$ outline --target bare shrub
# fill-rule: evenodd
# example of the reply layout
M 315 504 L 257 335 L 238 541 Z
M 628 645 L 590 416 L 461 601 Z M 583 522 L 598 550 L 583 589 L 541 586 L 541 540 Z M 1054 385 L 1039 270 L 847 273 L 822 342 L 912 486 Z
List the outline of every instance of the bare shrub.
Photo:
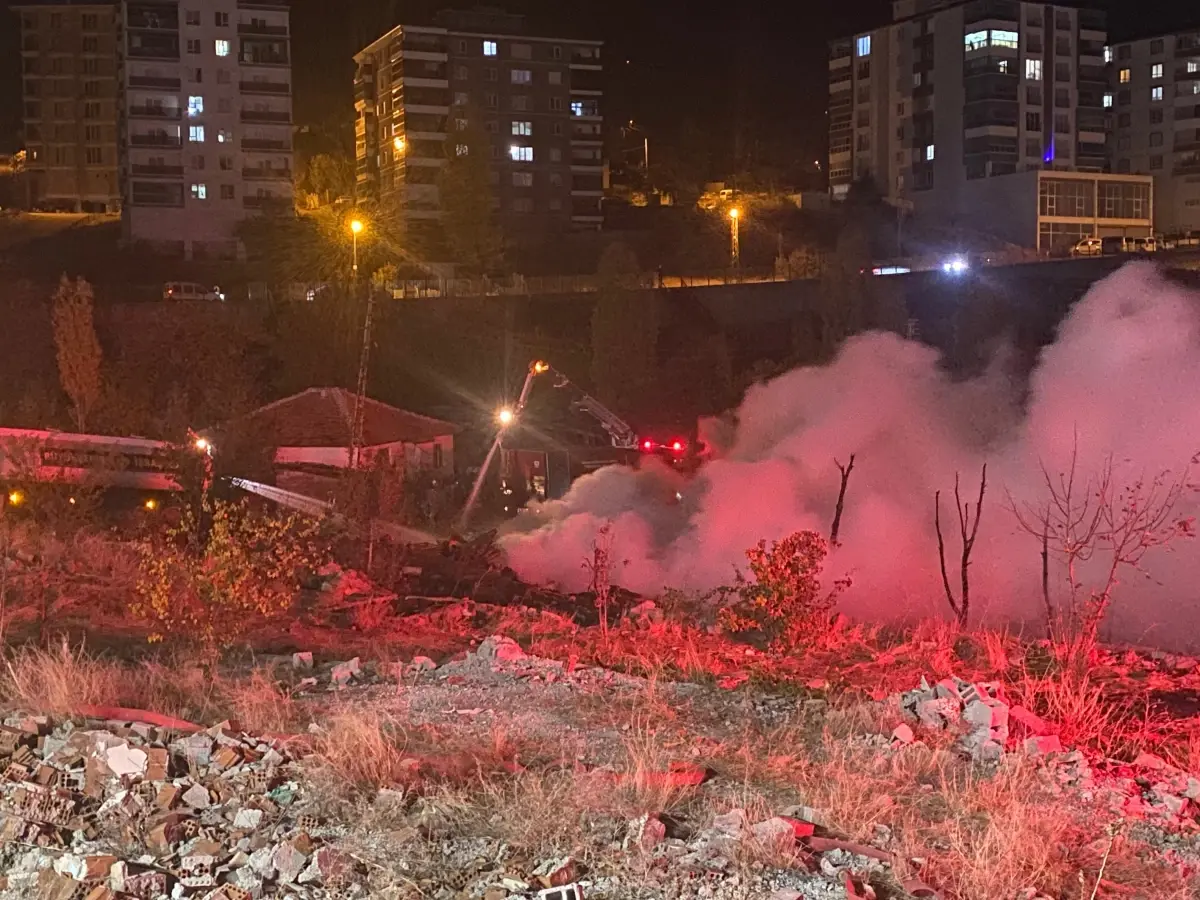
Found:
M 739 574 L 737 587 L 738 601 L 721 611 L 721 622 L 727 630 L 737 633 L 760 632 L 777 646 L 794 647 L 819 643 L 830 631 L 832 614 L 838 595 L 851 584 L 849 578 L 837 579 L 828 593 L 822 591 L 820 576 L 830 546 L 824 537 L 812 531 L 801 531 L 771 545 L 769 550 L 764 540 L 746 553 L 753 582 Z
M 962 502 L 960 495 L 959 477 L 956 472 L 954 494 L 960 534 L 961 552 L 959 563 L 960 593 L 956 600 L 947 572 L 945 545 L 941 524 L 940 491 L 935 493 L 935 523 L 938 545 L 940 568 L 946 597 L 960 627 L 966 627 L 970 611 L 970 591 L 969 568 L 971 564 L 971 555 L 977 538 L 987 480 L 987 464 L 982 469 L 979 493 L 973 516 L 969 505 Z
M 1176 514 L 1175 509 L 1188 485 L 1189 471 L 1200 459 L 1196 456 L 1177 478 L 1165 471 L 1149 478 L 1142 474 L 1122 484 L 1115 471 L 1112 455 L 1106 458 L 1098 474 L 1083 479 L 1078 471 L 1078 449 L 1076 441 L 1067 470 L 1053 477 L 1043 464 L 1041 469 L 1048 498 L 1038 503 L 1026 503 L 1019 507 L 1010 495 L 1009 506 L 1022 529 L 1040 541 L 1042 550 L 1042 588 L 1049 635 L 1057 644 L 1077 643 L 1077 649 L 1086 653 L 1093 648 L 1125 571 L 1131 571 L 1150 578 L 1143 561 L 1150 550 L 1165 549 L 1178 539 L 1195 536 L 1194 520 Z M 1051 554 L 1062 562 L 1066 584 L 1065 599 L 1059 599 L 1051 589 L 1050 566 Z M 1089 587 L 1085 582 L 1084 569 L 1094 560 L 1101 563 L 1100 579 Z
M 595 596 L 595 602 L 599 615 L 602 636 L 605 644 L 609 643 L 609 608 L 613 590 L 612 578 L 617 564 L 613 558 L 613 546 L 614 540 L 611 522 L 606 522 L 598 531 L 594 541 L 591 557 L 584 560 L 582 566 L 589 573 L 591 590 Z

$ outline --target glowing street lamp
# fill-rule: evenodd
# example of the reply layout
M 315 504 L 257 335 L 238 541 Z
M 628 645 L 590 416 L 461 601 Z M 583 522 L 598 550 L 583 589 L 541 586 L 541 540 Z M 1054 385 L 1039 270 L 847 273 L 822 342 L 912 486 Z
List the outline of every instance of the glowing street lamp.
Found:
M 196 450 L 202 453 L 211 453 L 212 449 L 212 444 L 207 439 L 200 437 L 195 440 L 194 445 Z
M 25 496 L 23 492 L 19 490 L 14 490 L 8 494 L 8 500 L 9 504 L 15 507 L 23 504 L 25 500 Z
M 393 141 L 393 146 L 396 153 L 403 154 L 406 147 L 406 142 L 404 138 L 400 136 L 396 136 Z
M 729 216 L 731 223 L 731 259 L 732 265 L 735 269 L 740 266 L 740 223 L 741 213 L 739 207 L 734 207 L 729 210 Z
M 502 427 L 507 428 L 516 420 L 516 414 L 511 408 L 505 407 L 497 411 L 496 416 L 497 423 Z
M 352 270 L 353 278 L 357 281 L 358 263 L 357 245 L 358 235 L 363 231 L 365 227 L 363 222 L 357 218 L 350 221 L 349 226 L 352 236 L 353 257 L 352 258 Z

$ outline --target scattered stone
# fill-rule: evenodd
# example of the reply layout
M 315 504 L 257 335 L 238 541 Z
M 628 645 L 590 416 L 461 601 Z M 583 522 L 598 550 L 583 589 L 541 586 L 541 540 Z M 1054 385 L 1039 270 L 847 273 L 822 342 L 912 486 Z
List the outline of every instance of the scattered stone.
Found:
M 410 670 L 417 672 L 432 671 L 437 670 L 437 665 L 435 661 L 428 657 L 424 656 L 415 656 L 409 666 Z
M 1050 726 L 1045 720 L 1021 706 L 1011 706 L 1009 710 L 1009 719 L 1022 727 L 1029 735 L 1038 736 L 1049 734 L 1051 730 Z
M 644 853 L 650 853 L 666 839 L 666 825 L 656 817 L 648 815 L 644 815 L 629 823 L 623 846 L 624 850 L 637 849 Z
M 340 663 L 334 665 L 331 671 L 331 682 L 336 686 L 344 686 L 349 684 L 351 680 L 360 674 L 360 662 L 358 656 L 346 662 Z
M 753 838 L 762 846 L 777 849 L 786 849 L 795 843 L 797 835 L 791 820 L 781 817 L 773 817 L 773 818 L 757 823 L 750 828 Z
M 299 670 L 310 670 L 314 668 L 313 652 L 297 652 L 292 654 L 292 668 Z
M 1035 736 L 1027 738 L 1024 743 L 1024 752 L 1031 757 L 1039 757 L 1054 753 L 1061 753 L 1063 749 L 1058 735 L 1045 735 L 1043 736 Z
M 905 745 L 911 744 L 915 739 L 915 734 L 910 726 L 903 723 L 893 730 L 892 737 L 893 742 Z

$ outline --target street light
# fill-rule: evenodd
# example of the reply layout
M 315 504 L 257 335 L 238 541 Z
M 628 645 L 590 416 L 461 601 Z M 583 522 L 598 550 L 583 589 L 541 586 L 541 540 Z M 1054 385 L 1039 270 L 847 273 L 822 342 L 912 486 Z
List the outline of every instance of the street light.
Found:
M 352 270 L 353 276 L 356 281 L 357 278 L 358 266 L 357 243 L 358 236 L 364 229 L 364 223 L 358 219 L 354 219 L 349 222 L 349 227 L 352 234 L 352 245 L 353 249 Z
M 404 138 L 400 136 L 396 136 L 393 141 L 394 150 L 398 153 L 402 153 L 405 151 L 406 143 Z
M 194 445 L 197 450 L 202 453 L 210 453 L 212 449 L 211 443 L 206 439 L 201 437 L 195 440 Z
M 506 428 L 514 422 L 516 417 L 515 413 L 511 408 L 505 407 L 497 411 L 496 418 L 497 423 L 502 427 Z
M 729 217 L 731 221 L 731 252 L 732 266 L 736 268 L 740 267 L 740 221 L 741 215 L 739 207 L 734 207 L 729 210 Z

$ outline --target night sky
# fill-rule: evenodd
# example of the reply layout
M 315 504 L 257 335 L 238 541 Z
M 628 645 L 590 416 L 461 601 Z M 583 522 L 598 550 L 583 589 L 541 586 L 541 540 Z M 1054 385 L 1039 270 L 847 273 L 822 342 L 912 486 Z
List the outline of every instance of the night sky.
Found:
M 651 145 L 676 150 L 695 148 L 710 157 L 715 176 L 748 156 L 782 163 L 823 154 L 827 40 L 888 21 L 890 0 L 737 0 L 721 4 L 679 0 L 493 0 L 492 4 L 529 17 L 531 29 L 605 39 L 609 84 L 606 112 L 611 123 L 633 117 L 651 135 Z M 421 0 L 292 0 L 295 109 L 298 123 L 318 125 L 352 117 L 352 53 L 401 19 L 425 22 L 437 8 L 474 5 Z M 1113 40 L 1200 25 L 1200 4 L 1166 0 L 1107 0 Z M 18 147 L 19 93 L 18 23 L 7 8 L 17 0 L 0 0 L 0 151 Z

